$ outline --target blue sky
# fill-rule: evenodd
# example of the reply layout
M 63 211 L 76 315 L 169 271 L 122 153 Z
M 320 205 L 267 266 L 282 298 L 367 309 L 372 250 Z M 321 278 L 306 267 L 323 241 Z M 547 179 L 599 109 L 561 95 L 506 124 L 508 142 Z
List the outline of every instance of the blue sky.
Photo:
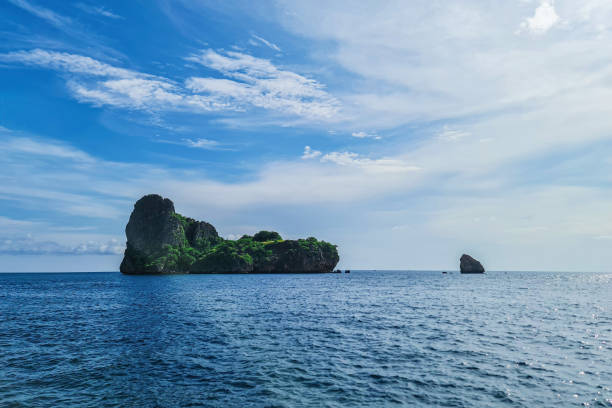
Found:
M 180 213 L 213 223 L 225 238 L 273 228 L 289 239 L 313 235 L 340 245 L 341 267 L 387 269 L 457 269 L 458 258 L 464 251 L 482 260 L 489 269 L 609 271 L 612 264 L 612 159 L 612 40 L 612 3 L 601 0 L 542 0 L 488 1 L 288 2 L 136 1 L 124 2 L 9 0 L 0 3 L 0 254 L 0 271 L 117 270 L 124 244 L 124 228 L 134 201 L 145 193 L 158 193 L 172 199 Z

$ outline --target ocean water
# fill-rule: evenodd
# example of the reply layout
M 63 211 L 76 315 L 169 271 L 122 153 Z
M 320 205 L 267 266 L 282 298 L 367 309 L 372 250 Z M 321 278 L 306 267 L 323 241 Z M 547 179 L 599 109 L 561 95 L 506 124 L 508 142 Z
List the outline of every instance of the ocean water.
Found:
M 390 272 L 354 271 L 350 274 L 306 275 L 232 275 L 124 276 L 117 273 L 50 274 L 0 274 L 0 407 L 116 406 L 139 407 L 531 407 L 612 406 L 612 274 L 574 273 L 525 273 L 493 272 L 482 275 L 442 274 L 438 272 Z

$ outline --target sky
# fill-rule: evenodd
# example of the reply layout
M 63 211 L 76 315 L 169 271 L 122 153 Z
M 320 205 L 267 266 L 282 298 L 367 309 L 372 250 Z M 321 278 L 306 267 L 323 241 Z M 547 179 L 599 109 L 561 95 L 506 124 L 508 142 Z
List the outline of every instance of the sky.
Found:
M 456 270 L 461 253 L 471 254 L 491 270 L 606 271 L 612 270 L 612 2 L 606 0 L 513 0 L 307 1 L 202 1 L 193 0 L 75 1 L 4 0 L 0 4 L 0 272 L 47 271 L 117 271 L 125 245 L 124 228 L 136 199 L 154 192 L 173 200 L 178 213 L 212 223 L 223 237 L 231 239 L 263 229 L 278 231 L 285 238 L 315 236 L 338 245 L 341 268 Z

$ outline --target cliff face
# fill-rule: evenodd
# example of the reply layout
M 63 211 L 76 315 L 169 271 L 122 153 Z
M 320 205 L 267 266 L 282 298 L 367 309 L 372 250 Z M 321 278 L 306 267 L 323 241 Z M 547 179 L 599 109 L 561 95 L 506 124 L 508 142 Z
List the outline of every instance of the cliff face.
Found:
M 465 274 L 482 273 L 486 272 L 484 268 L 480 262 L 468 255 L 463 254 L 460 259 L 460 272 Z
M 184 244 L 182 238 L 183 232 L 180 220 L 174 216 L 175 212 L 173 203 L 168 199 L 164 199 L 157 195 L 148 195 L 137 201 L 126 228 L 127 246 L 120 268 L 121 273 L 170 273 L 175 272 L 171 266 L 163 262 L 152 262 L 165 254 L 167 246 L 178 247 Z
M 127 246 L 120 268 L 121 272 L 127 274 L 209 273 L 311 273 L 332 272 L 339 260 L 336 246 L 313 238 L 294 240 L 283 240 L 278 233 L 271 231 L 261 231 L 252 237 L 246 235 L 238 240 L 225 240 L 219 236 L 215 228 L 211 224 L 188 218 L 176 213 L 172 202 L 157 195 L 147 195 L 137 201 L 126 228 Z
M 305 273 L 322 271 L 331 272 L 339 261 L 339 257 L 335 246 L 320 245 L 315 238 L 310 238 L 305 240 L 288 240 L 275 242 L 267 245 L 267 249 L 271 251 L 271 255 L 268 259 L 255 264 L 255 270 L 258 272 L 267 273 L 274 272 L 278 273 L 289 272 L 305 272 Z

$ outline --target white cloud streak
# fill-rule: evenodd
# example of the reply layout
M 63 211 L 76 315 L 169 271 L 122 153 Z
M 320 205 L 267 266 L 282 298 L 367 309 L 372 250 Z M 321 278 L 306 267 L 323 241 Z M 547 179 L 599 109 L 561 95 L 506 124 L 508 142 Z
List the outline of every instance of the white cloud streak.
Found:
M 392 173 L 408 173 L 417 171 L 422 169 L 418 166 L 410 165 L 403 160 L 396 158 L 387 158 L 373 159 L 361 157 L 358 153 L 344 151 L 346 152 L 334 152 L 328 153 L 322 156 L 321 161 L 323 163 L 329 162 L 342 166 L 353 167 L 362 169 L 366 172 L 375 174 Z
M 125 78 L 153 77 L 153 76 L 142 74 L 126 69 L 114 67 L 89 57 L 62 52 L 50 51 L 39 49 L 35 49 L 30 51 L 17 51 L 4 54 L 0 54 L 0 61 L 19 63 L 32 66 L 36 66 L 76 74 L 81 74 L 90 76 L 113 77 L 127 79 Z
M 58 142 L 53 143 L 49 142 L 43 142 L 30 138 L 20 137 L 22 138 L 10 138 L 0 141 L 0 148 L 6 152 L 11 152 L 12 155 L 19 155 L 45 157 L 50 157 L 60 159 L 69 159 L 77 162 L 86 163 L 90 163 L 94 161 L 93 157 L 84 152 L 62 143 Z
M 85 12 L 92 15 L 97 15 L 113 19 L 123 19 L 123 17 L 112 12 L 112 11 L 100 6 L 96 6 L 83 3 L 78 3 L 74 6 Z
M 439 139 L 447 141 L 457 141 L 466 137 L 470 136 L 471 133 L 451 128 L 446 124 L 443 129 L 437 136 Z
M 208 139 L 204 138 L 194 138 L 196 139 L 188 138 L 182 138 L 178 140 L 157 140 L 158 143 L 162 143 L 178 145 L 183 146 L 190 148 L 200 149 L 205 150 L 223 150 L 225 149 L 221 143 L 215 140 Z
M 265 39 L 261 37 L 254 34 L 253 33 L 252 38 L 253 38 L 261 43 L 274 50 L 278 52 L 280 52 L 282 51 L 280 47 L 273 43 L 268 41 Z
M 67 25 L 71 23 L 71 20 L 68 18 L 60 15 L 56 13 L 49 9 L 36 5 L 29 1 L 25 0 L 9 0 L 9 2 L 18 7 L 40 18 L 57 27 L 62 27 Z
M 371 138 L 376 140 L 380 140 L 383 138 L 382 137 L 374 133 L 369 133 L 362 131 L 358 131 L 360 132 L 354 132 L 350 135 L 353 137 L 363 139 L 367 138 Z

